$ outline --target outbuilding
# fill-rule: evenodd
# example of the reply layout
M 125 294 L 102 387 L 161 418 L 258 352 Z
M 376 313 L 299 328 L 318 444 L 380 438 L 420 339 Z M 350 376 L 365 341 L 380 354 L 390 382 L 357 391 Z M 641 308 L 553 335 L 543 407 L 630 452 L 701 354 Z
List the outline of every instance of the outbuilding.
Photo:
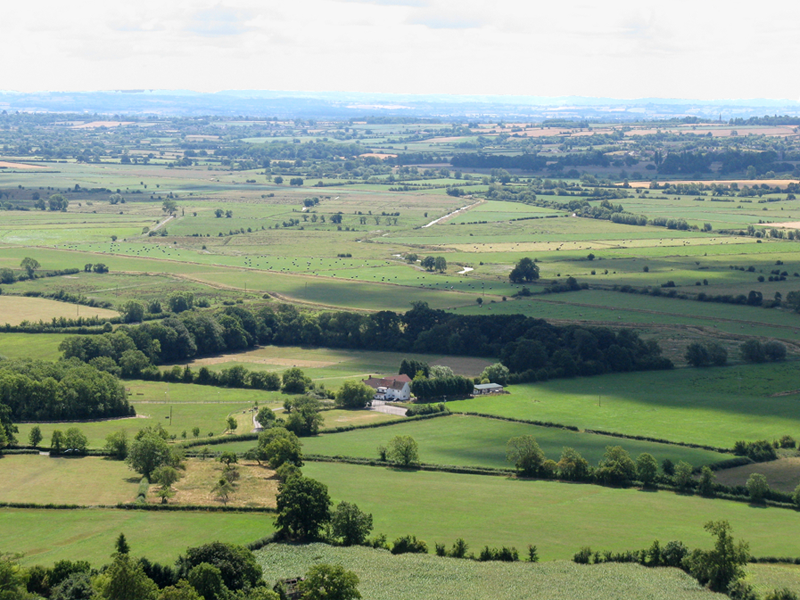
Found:
M 495 383 L 489 383 L 487 384 L 477 384 L 474 386 L 473 395 L 475 396 L 480 395 L 501 393 L 504 391 L 504 387 L 502 385 Z

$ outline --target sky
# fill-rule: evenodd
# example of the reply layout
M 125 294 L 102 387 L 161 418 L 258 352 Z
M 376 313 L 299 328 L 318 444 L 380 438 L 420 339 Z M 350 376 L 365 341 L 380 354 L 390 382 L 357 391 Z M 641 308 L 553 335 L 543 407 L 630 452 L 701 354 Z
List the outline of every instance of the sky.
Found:
M 800 48 L 800 2 L 764 0 L 758 3 L 737 3 L 724 0 L 524 0 L 177 0 L 32 0 L 9 2 L 0 21 L 0 36 L 4 49 L 0 65 L 0 88 L 9 91 L 85 91 L 127 89 L 180 89 L 207 92 L 235 89 L 374 92 L 416 94 L 478 94 L 631 98 L 655 97 L 713 99 L 766 98 L 800 100 L 800 80 L 795 71 Z

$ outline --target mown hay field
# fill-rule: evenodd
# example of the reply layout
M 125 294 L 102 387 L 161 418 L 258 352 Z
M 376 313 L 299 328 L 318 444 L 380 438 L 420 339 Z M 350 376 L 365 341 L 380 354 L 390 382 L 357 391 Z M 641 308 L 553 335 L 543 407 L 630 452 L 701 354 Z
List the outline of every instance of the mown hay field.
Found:
M 116 311 L 88 306 L 84 306 L 42 298 L 17 296 L 2 294 L 0 298 L 0 319 L 5 323 L 15 326 L 25 321 L 32 322 L 44 321 L 49 322 L 53 319 L 63 318 L 74 319 L 81 317 L 113 318 L 119 315 Z

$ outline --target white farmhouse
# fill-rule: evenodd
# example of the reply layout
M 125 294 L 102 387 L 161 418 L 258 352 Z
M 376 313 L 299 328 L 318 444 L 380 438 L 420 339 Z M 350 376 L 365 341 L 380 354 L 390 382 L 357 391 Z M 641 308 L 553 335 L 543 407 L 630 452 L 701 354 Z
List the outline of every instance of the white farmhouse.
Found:
M 378 400 L 393 401 L 405 401 L 410 400 L 411 396 L 410 386 L 412 381 L 406 374 L 383 377 L 385 378 L 371 377 L 362 381 L 367 385 L 375 390 L 375 394 L 374 399 Z

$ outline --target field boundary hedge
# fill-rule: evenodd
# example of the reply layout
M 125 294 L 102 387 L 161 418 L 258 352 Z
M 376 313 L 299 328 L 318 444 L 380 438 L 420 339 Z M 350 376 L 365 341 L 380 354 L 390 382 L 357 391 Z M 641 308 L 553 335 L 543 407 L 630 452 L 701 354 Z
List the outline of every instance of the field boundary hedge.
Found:
M 120 503 L 112 505 L 89 505 L 57 504 L 53 503 L 43 504 L 31 502 L 0 502 L 0 508 L 32 509 L 43 510 L 90 510 L 95 509 L 118 510 L 133 510 L 179 512 L 247 512 L 276 514 L 276 509 L 269 507 L 245 507 L 198 505 L 174 505 L 131 503 Z

